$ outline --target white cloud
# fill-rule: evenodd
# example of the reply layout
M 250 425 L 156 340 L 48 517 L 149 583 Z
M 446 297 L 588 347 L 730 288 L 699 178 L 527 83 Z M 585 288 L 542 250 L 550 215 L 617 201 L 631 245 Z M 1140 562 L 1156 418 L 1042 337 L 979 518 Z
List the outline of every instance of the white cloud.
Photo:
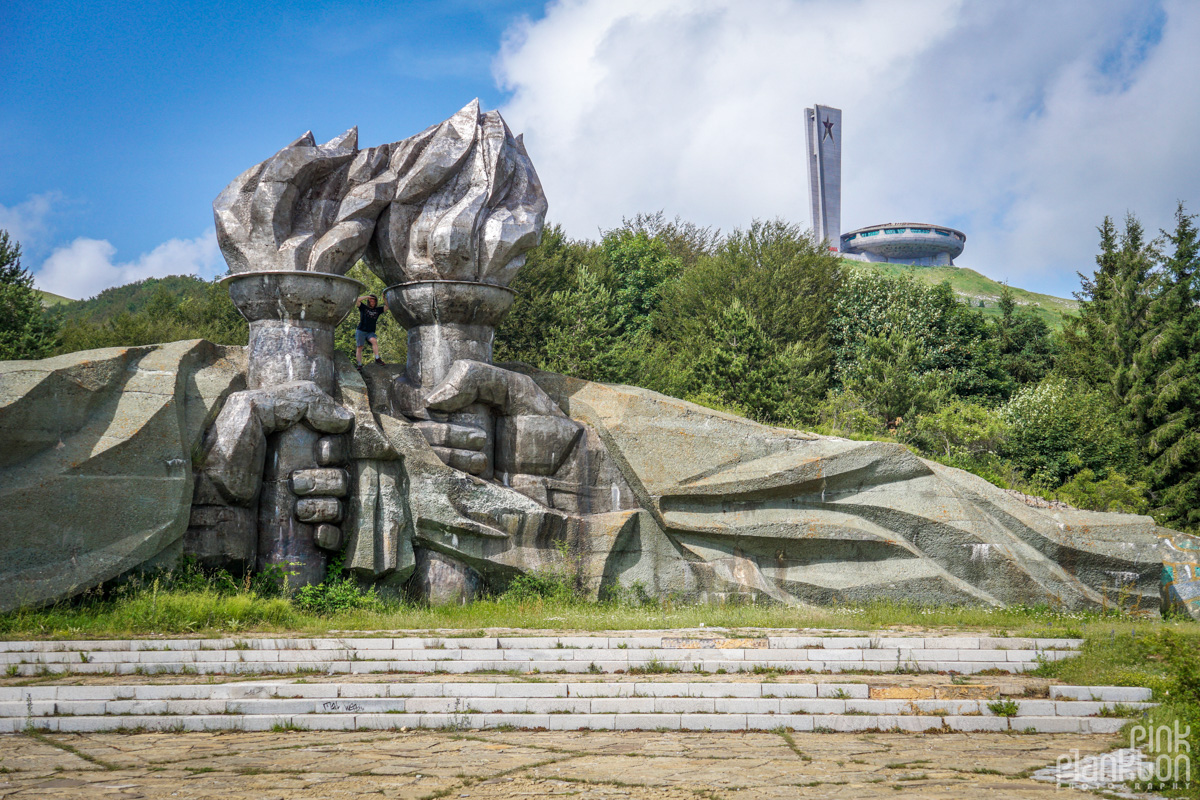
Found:
M 0 205 L 0 229 L 7 231 L 12 239 L 20 243 L 24 252 L 28 253 L 48 230 L 48 218 L 54 205 L 60 202 L 62 198 L 60 193 L 52 191 L 40 194 L 32 195 L 24 201 L 12 206 Z
M 106 240 L 77 238 L 70 245 L 56 249 L 35 274 L 36 285 L 42 290 L 77 299 L 92 297 L 104 289 L 151 277 L 163 277 L 169 275 L 195 275 L 209 279 L 225 272 L 225 267 L 217 243 L 215 230 L 211 229 L 195 239 L 172 239 L 143 254 L 134 262 L 115 263 L 116 248 Z
M 1097 0 L 1087 4 L 1017 0 L 1001 2 L 852 0 L 558 0 L 541 19 L 511 29 L 496 63 L 497 79 L 514 94 L 502 110 L 514 131 L 522 131 L 551 201 L 551 217 L 577 236 L 589 236 L 639 211 L 659 210 L 726 229 L 778 215 L 809 225 L 802 109 L 816 101 L 844 109 L 843 224 L 846 229 L 900 218 L 956 225 L 968 234 L 967 248 L 959 263 L 1020 285 L 1065 294 L 1076 286 L 1074 271 L 1092 265 L 1097 225 L 1105 214 L 1138 213 L 1151 231 L 1166 225 L 1179 198 L 1200 212 L 1200 150 L 1193 139 L 1200 128 L 1200 89 L 1192 78 L 1200 69 L 1200 5 L 1186 0 Z

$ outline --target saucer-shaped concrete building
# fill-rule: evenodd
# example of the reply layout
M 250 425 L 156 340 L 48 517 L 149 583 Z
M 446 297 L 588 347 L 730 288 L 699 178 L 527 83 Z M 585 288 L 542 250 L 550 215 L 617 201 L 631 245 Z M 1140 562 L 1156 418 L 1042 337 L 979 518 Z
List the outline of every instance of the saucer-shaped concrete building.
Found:
M 955 229 L 926 223 L 895 222 L 861 228 L 841 235 L 841 253 L 862 255 L 868 261 L 901 263 L 928 266 L 951 266 L 955 258 L 962 253 L 965 245 L 965 234 Z

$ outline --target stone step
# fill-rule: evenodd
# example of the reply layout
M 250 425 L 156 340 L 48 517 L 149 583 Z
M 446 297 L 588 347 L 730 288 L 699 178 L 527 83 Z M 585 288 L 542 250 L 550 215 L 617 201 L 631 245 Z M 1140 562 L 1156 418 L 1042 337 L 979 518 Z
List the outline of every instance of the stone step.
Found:
M 619 635 L 492 637 L 421 637 L 269 638 L 0 641 L 0 654 L 35 653 L 93 654 L 103 652 L 235 651 L 357 651 L 362 658 L 371 655 L 365 651 L 581 650 L 711 650 L 715 651 L 778 650 L 880 650 L 889 652 L 982 650 L 987 651 L 1025 650 L 1038 652 L 1076 650 L 1083 644 L 1081 639 L 974 636 L 895 636 L 884 632 L 852 636 L 805 636 L 775 635 L 756 637 L 700 636 L 673 634 L 645 635 L 641 632 L 624 632 Z M 460 657 L 445 654 L 442 659 Z
M 278 715 L 336 713 L 588 713 L 779 714 L 824 714 L 996 716 L 987 701 L 923 701 L 785 698 L 699 697 L 665 695 L 654 697 L 481 697 L 288 698 L 125 700 L 34 700 L 0 702 L 0 718 L 81 715 L 180 715 L 213 714 Z M 1113 712 L 1113 705 L 1099 702 L 1016 700 L 1016 717 L 1072 717 L 1095 716 Z M 1151 703 L 1122 704 L 1124 709 L 1143 710 Z
M 996 716 L 1000 702 L 985 697 L 977 699 L 883 699 L 871 696 L 872 690 L 885 695 L 895 687 L 873 687 L 866 684 L 755 682 L 559 682 L 266 683 L 204 684 L 153 686 L 44 686 L 0 688 L 0 718 L 106 715 L 204 715 L 217 714 L 262 715 L 390 713 L 605 714 L 609 713 L 958 716 Z M 1149 708 L 1150 703 L 1128 700 L 1131 693 L 1116 691 L 1123 687 L 1068 687 L 1088 690 L 1089 696 L 1111 695 L 1120 698 L 1115 702 L 1043 699 L 1004 700 L 1014 717 L 1088 717 Z
M 1050 687 L 1050 695 L 1052 699 L 1132 703 L 1150 701 L 1152 694 L 1152 689 L 1139 687 L 1099 686 L 1080 686 L 1062 685 Z
M 1128 720 L 1108 717 L 1070 717 L 924 716 L 843 714 L 660 713 L 363 713 L 333 714 L 207 714 L 185 715 L 154 714 L 110 716 L 86 715 L 0 719 L 0 733 L 14 733 L 27 729 L 59 733 L 163 731 L 373 730 L 420 728 L 464 730 L 498 728 L 563 730 L 661 730 L 724 731 L 788 729 L 799 732 L 861 732 L 866 731 L 939 732 L 1012 731 L 1030 733 L 1085 733 L 1108 734 L 1117 732 Z
M 273 638 L 30 642 L 0 642 L 0 664 L 8 675 L 83 674 L 279 674 L 314 672 L 357 674 L 392 672 L 422 673 L 523 672 L 556 673 L 659 671 L 734 672 L 765 670 L 828 672 L 952 672 L 970 675 L 989 671 L 1016 673 L 1027 671 L 1043 661 L 1072 657 L 1081 640 L 983 637 L 928 637 L 862 636 L 827 637 L 769 636 L 755 638 L 660 636 L 536 636 L 526 637 L 278 639 Z

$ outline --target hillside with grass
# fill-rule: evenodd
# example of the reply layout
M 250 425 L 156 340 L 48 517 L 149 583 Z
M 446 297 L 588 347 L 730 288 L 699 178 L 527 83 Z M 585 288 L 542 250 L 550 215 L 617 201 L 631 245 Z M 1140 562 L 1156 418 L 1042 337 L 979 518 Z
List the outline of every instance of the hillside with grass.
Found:
M 999 316 L 1001 312 L 998 305 L 1004 285 L 970 269 L 959 267 L 926 267 L 901 264 L 848 261 L 842 262 L 854 268 L 863 268 L 893 277 L 906 275 L 932 286 L 947 280 L 956 294 L 978 309 L 986 316 Z M 1010 286 L 1016 303 L 1042 319 L 1056 331 L 1062 328 L 1064 316 L 1078 312 L 1078 301 L 1033 292 Z
M 178 301 L 203 298 L 210 286 L 208 282 L 194 276 L 173 275 L 162 278 L 152 278 L 106 289 L 90 299 L 73 300 L 42 292 L 43 298 L 58 298 L 54 300 L 45 300 L 48 307 L 54 307 L 56 312 L 65 320 L 85 320 L 98 323 L 108 321 L 122 314 L 136 315 L 145 310 L 154 299 L 166 297 Z
M 47 308 L 51 308 L 65 304 L 76 302 L 75 300 L 66 297 L 41 290 L 35 290 L 40 297 L 43 307 Z

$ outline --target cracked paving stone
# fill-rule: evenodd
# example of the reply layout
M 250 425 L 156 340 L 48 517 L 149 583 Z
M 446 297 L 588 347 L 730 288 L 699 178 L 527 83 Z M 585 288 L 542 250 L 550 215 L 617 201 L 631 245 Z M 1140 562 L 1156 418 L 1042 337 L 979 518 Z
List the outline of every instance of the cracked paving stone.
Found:
M 894 798 L 898 796 L 953 800 L 982 793 L 991 798 L 1049 798 L 1055 787 L 1023 776 L 1076 748 L 1085 755 L 1110 749 L 1117 736 L 977 734 L 791 734 L 799 756 L 782 736 L 770 733 L 614 732 L 358 732 L 335 732 L 54 735 L 52 740 L 119 768 L 109 771 L 44 742 L 22 735 L 0 737 L 0 800 L 59 798 L 86 800 L 171 797 L 181 800 L 333 800 L 364 797 L 404 800 L 438 797 L 502 800 L 557 796 L 603 800 L 791 800 L 795 798 Z

